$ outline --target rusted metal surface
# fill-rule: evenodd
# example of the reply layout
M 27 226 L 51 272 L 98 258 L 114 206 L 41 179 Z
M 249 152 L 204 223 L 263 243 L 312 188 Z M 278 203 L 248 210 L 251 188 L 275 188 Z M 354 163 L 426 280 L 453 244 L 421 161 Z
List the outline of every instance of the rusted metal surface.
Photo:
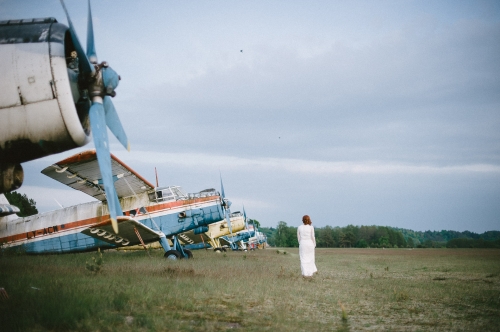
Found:
M 19 164 L 8 163 L 4 162 L 0 162 L 0 194 L 3 193 L 12 191 L 18 189 L 22 185 L 24 178 L 24 174 L 22 166 Z
M 77 112 L 70 84 L 66 62 L 64 37 L 68 28 L 53 19 L 42 19 L 38 20 L 10 21 L 0 23 L 0 103 L 0 162 L 20 163 L 84 145 L 90 140 L 90 133 L 84 111 Z

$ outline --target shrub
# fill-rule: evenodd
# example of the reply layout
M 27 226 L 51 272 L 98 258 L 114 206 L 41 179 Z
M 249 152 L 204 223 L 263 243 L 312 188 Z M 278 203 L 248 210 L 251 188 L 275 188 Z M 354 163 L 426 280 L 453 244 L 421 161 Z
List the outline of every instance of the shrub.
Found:
M 90 262 L 86 260 L 86 269 L 89 271 L 93 273 L 97 273 L 101 271 L 102 266 L 103 262 L 102 253 L 100 252 L 100 248 L 98 248 L 98 250 L 91 258 Z

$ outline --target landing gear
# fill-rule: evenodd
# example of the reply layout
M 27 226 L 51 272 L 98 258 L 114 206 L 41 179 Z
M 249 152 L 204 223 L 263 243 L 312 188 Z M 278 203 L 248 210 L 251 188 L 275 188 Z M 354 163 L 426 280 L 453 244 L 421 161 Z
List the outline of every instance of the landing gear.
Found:
M 172 249 L 165 238 L 163 242 L 161 242 L 163 247 L 165 251 L 164 258 L 172 260 L 177 260 L 186 258 L 187 259 L 192 259 L 193 255 L 191 251 L 183 248 L 177 239 L 178 238 L 174 236 L 173 238 L 172 236 L 173 248 L 175 248 L 176 249 Z
M 184 253 L 188 256 L 184 258 L 191 259 L 193 258 L 193 255 L 191 251 L 192 250 L 187 249 L 183 249 Z
M 215 247 L 214 252 L 217 253 L 226 252 L 226 248 L 220 247 L 216 248 Z
M 164 258 L 171 260 L 180 260 L 182 257 L 181 253 L 179 251 L 175 250 L 169 250 L 164 254 Z

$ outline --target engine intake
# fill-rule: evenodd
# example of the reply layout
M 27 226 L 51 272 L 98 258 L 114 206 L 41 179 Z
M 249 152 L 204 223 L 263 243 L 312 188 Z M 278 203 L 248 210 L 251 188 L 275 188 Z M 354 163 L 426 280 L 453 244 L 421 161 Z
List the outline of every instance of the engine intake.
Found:
M 24 178 L 24 174 L 22 166 L 20 164 L 6 163 L 0 163 L 0 194 L 3 193 L 12 191 L 18 189 L 22 185 Z

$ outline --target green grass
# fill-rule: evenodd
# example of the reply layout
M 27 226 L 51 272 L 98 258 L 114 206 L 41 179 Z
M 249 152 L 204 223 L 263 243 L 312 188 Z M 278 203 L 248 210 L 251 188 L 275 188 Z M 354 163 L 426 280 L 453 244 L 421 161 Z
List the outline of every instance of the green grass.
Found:
M 208 251 L 195 251 L 195 259 L 175 262 L 164 260 L 160 251 L 152 251 L 152 259 L 144 252 L 103 252 L 103 261 L 97 273 L 86 268 L 96 253 L 45 256 L 5 255 L 0 257 L 0 284 L 10 296 L 8 300 L 0 298 L 0 331 L 28 330 L 39 331 L 147 331 L 151 330 L 188 331 L 224 331 L 237 329 L 247 331 L 341 331 L 375 330 L 414 331 L 500 331 L 500 250 L 474 249 L 317 249 L 318 275 L 311 279 L 302 279 L 297 248 L 285 248 L 287 255 L 279 254 L 274 248 L 252 252 L 228 252 L 224 256 Z

